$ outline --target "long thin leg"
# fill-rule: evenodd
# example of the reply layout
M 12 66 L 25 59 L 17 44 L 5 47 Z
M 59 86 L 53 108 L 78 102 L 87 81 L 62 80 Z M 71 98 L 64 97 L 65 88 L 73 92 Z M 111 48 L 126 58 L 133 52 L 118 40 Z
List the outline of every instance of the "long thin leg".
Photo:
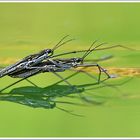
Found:
M 28 81 L 30 83 L 36 87 L 38 87 L 38 86 L 26 78 L 30 78 L 28 77 L 24 78 L 23 78 L 11 84 L 0 90 L 0 92 L 2 92 L 7 89 L 20 82 L 24 80 Z M 51 73 L 53 73 L 58 77 L 65 82 L 70 86 L 72 87 L 72 85 L 66 80 L 58 74 L 54 72 Z
M 82 70 L 73 70 L 77 72 L 81 72 L 96 80 L 98 80 L 98 79 L 89 73 L 86 72 Z M 103 80 L 100 80 L 100 84 L 101 83 L 105 86 L 107 86 L 112 87 L 108 84 L 103 82 L 105 81 L 109 78 L 107 78 Z M 98 82 L 97 83 L 98 85 Z
M 95 66 L 98 67 L 99 71 L 98 83 L 100 83 L 100 81 L 101 73 L 104 72 L 108 77 L 109 79 L 110 77 L 110 76 L 106 71 L 106 70 L 99 65 L 95 63 L 96 64 L 78 64 L 77 67 L 91 67 Z M 43 67 L 27 67 L 27 69 L 43 69 Z M 51 60 L 52 63 L 54 63 L 54 65 L 57 65 L 57 63 L 55 61 Z M 58 64 L 58 67 L 59 66 L 63 68 L 63 65 Z M 57 75 L 59 78 L 60 76 L 59 74 L 59 76 Z M 49 71 L 49 66 L 48 69 Z M 51 70 L 50 72 L 52 72 Z M 44 67 L 45 69 L 45 66 Z M 53 71 L 53 73 L 54 73 L 54 72 Z M 56 74 L 56 73 L 55 72 L 55 74 Z M 62 80 L 62 77 L 61 78 Z M 63 78 L 63 80 L 64 80 L 64 79 Z
M 65 55 L 70 54 L 72 54 L 84 52 L 88 51 L 87 48 L 86 50 L 74 51 L 62 53 L 51 56 L 50 58 L 52 58 Z M 98 48 L 93 51 L 97 51 L 104 50 L 114 48 L 120 47 L 126 49 L 133 50 L 135 49 L 130 48 L 120 45 L 115 45 L 110 47 Z
M 31 84 L 36 87 L 39 87 L 37 85 L 28 79 L 24 79 Z
M 11 84 L 0 90 L 0 93 L 7 89 L 11 87 L 24 80 L 28 81 L 28 82 L 37 87 L 39 87 L 37 85 L 32 82 L 28 79 L 26 79 L 30 77 L 25 77 L 27 78 L 23 78 Z
M 11 84 L 0 90 L 0 93 L 5 90 L 18 83 L 26 79 L 27 78 L 22 78 L 24 79 L 21 79 Z
M 99 84 L 99 80 L 98 82 L 99 78 L 97 78 L 89 73 L 86 72 L 82 70 L 71 69 L 72 71 L 81 72 L 96 80 L 97 80 L 97 83 L 93 83 L 96 84 L 94 85 Z M 103 82 L 109 78 L 107 78 L 103 80 L 100 80 L 100 83 Z
M 128 80 L 123 82 L 123 83 L 115 85 L 108 84 L 103 81 L 105 81 L 109 79 L 108 77 L 105 79 L 100 81 L 101 84 L 102 82 L 103 86 L 102 87 L 104 87 L 108 86 L 107 87 L 117 90 L 122 93 L 118 87 L 116 87 L 124 84 L 130 80 L 131 80 L 133 79 L 128 79 Z M 88 76 L 97 80 L 97 78 L 92 75 L 91 74 L 86 72 L 82 70 L 75 70 L 74 68 L 74 71 L 78 72 L 82 72 L 88 75 Z M 88 90 L 92 89 L 101 88 L 101 87 L 96 87 L 92 88 L 88 88 Z M 96 84 L 96 83 L 95 82 L 95 84 Z M 98 84 L 98 83 L 97 82 L 97 84 Z
M 94 76 L 82 70 L 71 69 L 72 71 L 81 72 L 96 80 L 98 81 L 98 79 Z
M 80 64 L 76 66 L 79 67 L 91 67 L 95 66 L 98 67 L 99 72 L 98 79 L 98 83 L 100 83 L 100 81 L 101 73 L 104 72 L 108 77 L 108 78 L 104 80 L 106 80 L 111 77 L 110 76 L 106 71 L 106 70 L 99 65 L 95 63 L 96 64 Z M 43 67 L 27 67 L 27 69 L 43 69 Z M 52 71 L 49 71 L 53 73 L 60 78 L 60 76 L 63 81 L 66 80 L 58 74 Z M 64 81 L 67 83 L 68 85 L 68 81 Z M 61 65 L 60 64 L 60 66 L 61 66 Z M 62 67 L 63 67 L 63 66 L 62 65 Z M 44 68 L 45 68 L 45 67 L 44 66 Z M 49 70 L 49 69 L 48 68 L 48 70 Z M 91 78 L 91 75 L 90 76 Z M 95 79 L 95 78 L 94 77 L 94 79 Z M 69 84 L 70 84 L 70 83 L 69 82 Z
M 110 76 L 106 71 L 106 70 L 99 65 L 95 63 L 96 64 L 80 64 L 76 66 L 79 67 L 91 67 L 95 66 L 98 67 L 99 71 L 98 82 L 99 84 L 100 82 L 101 73 L 103 72 L 108 76 L 106 77 L 110 78 Z
M 65 78 L 64 79 L 64 80 L 61 80 L 53 84 L 54 85 L 56 85 L 64 81 L 65 79 L 66 80 L 78 74 L 79 72 L 78 71 L 73 74 Z
M 108 56 L 104 56 L 96 59 L 89 59 L 84 61 L 89 62 L 87 61 L 91 62 L 93 62 L 91 61 L 96 62 L 103 61 L 113 58 L 113 55 L 106 55 Z
M 54 74 L 66 83 L 71 87 L 73 87 L 69 82 L 57 73 L 55 72 L 51 72 Z
M 70 114 L 76 116 L 81 117 L 85 117 L 83 115 L 79 115 L 74 113 L 71 113 L 73 112 L 59 107 L 57 105 L 56 108 L 60 110 Z

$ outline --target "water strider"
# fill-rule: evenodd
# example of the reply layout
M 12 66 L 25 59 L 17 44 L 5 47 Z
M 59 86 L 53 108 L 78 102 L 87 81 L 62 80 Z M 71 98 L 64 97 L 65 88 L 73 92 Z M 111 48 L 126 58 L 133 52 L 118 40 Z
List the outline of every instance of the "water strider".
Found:
M 68 42 L 72 41 L 74 39 L 70 39 L 66 41 L 63 40 L 69 36 L 66 36 L 62 38 L 53 48 L 54 49 L 47 49 L 43 50 L 38 53 L 30 55 L 22 59 L 14 64 L 11 65 L 7 67 L 0 70 L 0 78 L 7 75 L 12 73 L 19 72 L 21 70 L 28 68 L 28 67 L 33 66 L 47 59 L 53 55 L 55 50 L 61 46 L 67 43 Z
M 67 52 L 59 54 L 54 55 L 53 52 L 59 47 L 67 43 L 68 42 L 74 40 L 72 39 L 68 40 L 64 42 L 61 42 L 68 36 L 65 36 L 57 43 L 53 49 L 48 49 L 44 50 L 39 53 L 31 55 L 26 57 L 20 61 L 16 63 L 1 70 L 0 71 L 0 77 L 6 76 L 6 75 L 10 76 L 14 78 L 23 78 L 18 81 L 8 86 L 1 90 L 0 91 L 1 92 L 6 89 L 24 80 L 26 80 L 32 84 L 36 86 L 34 83 L 27 79 L 28 78 L 34 75 L 44 72 L 50 72 L 54 74 L 65 82 L 69 85 L 72 86 L 68 81 L 64 80 L 64 78 L 57 73 L 59 72 L 63 72 L 67 70 L 70 70 L 77 71 L 76 68 L 79 67 L 98 67 L 99 73 L 98 79 L 98 83 L 100 83 L 100 77 L 102 72 L 103 72 L 107 75 L 107 79 L 110 78 L 112 78 L 112 75 L 109 75 L 106 70 L 96 63 L 84 63 L 84 59 L 92 52 L 97 50 L 101 50 L 108 49 L 116 47 L 121 47 L 126 48 L 126 47 L 119 45 L 117 45 L 109 47 L 99 48 L 100 47 L 107 43 L 104 43 L 100 44 L 92 48 L 93 46 L 97 41 L 94 41 L 88 50 L 75 51 Z M 65 59 L 63 58 L 59 58 L 53 59 L 53 58 L 61 56 L 75 53 L 75 54 L 81 52 L 85 52 L 85 54 L 81 57 L 69 58 Z M 79 72 L 83 72 L 88 75 L 88 76 L 93 77 L 92 75 L 81 70 L 79 70 Z

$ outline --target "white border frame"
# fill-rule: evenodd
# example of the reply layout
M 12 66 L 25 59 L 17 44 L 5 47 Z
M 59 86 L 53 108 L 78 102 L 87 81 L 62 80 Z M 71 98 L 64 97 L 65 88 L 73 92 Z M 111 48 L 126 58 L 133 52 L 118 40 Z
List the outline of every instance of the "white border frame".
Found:
M 133 0 L 135 1 L 129 0 L 86 0 L 88 1 L 82 0 L 39 0 L 41 1 L 37 0 L 0 0 L 0 3 L 12 3 L 10 2 L 15 3 L 15 2 L 18 3 L 31 3 L 29 2 L 36 3 L 55 3 L 53 2 L 58 3 L 140 3 L 140 0 Z
M 0 0 L 0 3 L 140 3 L 140 0 L 133 0 L 135 1 L 129 0 L 86 0 L 88 1 L 84 0 L 39 0 L 41 1 L 37 0 Z M 81 139 L 83 140 L 85 139 L 90 140 L 92 139 L 96 140 L 101 139 L 99 140 L 103 139 L 108 140 L 115 139 L 115 140 L 119 139 L 119 140 L 121 139 L 125 140 L 129 139 L 127 140 L 133 139 L 131 140 L 135 139 L 139 139 L 140 140 L 140 137 L 0 137 L 0 139 L 7 139 L 5 140 L 9 139 L 16 140 L 20 139 L 22 140 L 26 139 L 33 140 L 39 139 L 46 140 L 44 139 L 57 140 L 66 140 L 64 139 L 72 140 L 76 139 L 81 140 Z

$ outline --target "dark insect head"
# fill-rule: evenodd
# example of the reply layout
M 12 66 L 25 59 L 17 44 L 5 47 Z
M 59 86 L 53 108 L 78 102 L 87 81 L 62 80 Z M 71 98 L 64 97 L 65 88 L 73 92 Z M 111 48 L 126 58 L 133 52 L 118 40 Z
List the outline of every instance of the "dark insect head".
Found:
M 53 50 L 51 49 L 46 49 L 45 52 L 46 54 L 50 54 L 50 56 L 53 55 Z
M 75 62 L 80 63 L 82 60 L 82 58 L 75 58 Z
M 50 49 L 46 49 L 42 51 L 41 50 L 40 55 L 46 55 L 44 54 L 49 55 L 49 54 L 52 55 L 53 53 L 54 52 Z
M 49 54 L 53 52 L 52 51 L 51 49 L 48 49 L 44 51 Z
M 75 63 L 80 63 L 82 60 L 82 58 L 72 58 L 71 61 Z

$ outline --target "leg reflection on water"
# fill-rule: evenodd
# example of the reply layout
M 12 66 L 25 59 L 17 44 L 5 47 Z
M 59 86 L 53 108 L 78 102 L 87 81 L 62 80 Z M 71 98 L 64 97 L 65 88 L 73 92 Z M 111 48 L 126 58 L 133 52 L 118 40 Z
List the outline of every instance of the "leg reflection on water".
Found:
M 111 85 L 107 84 L 104 82 L 99 85 L 98 82 L 90 84 L 85 84 L 74 86 L 64 85 L 60 85 L 58 84 L 64 81 L 62 80 L 52 85 L 42 88 L 43 87 L 32 86 L 28 86 L 16 88 L 12 89 L 9 93 L 1 93 L 0 96 L 0 100 L 3 101 L 8 101 L 24 105 L 35 108 L 39 108 L 50 109 L 57 108 L 74 115 L 76 115 L 62 108 L 60 108 L 58 104 L 62 103 L 63 104 L 76 105 L 85 106 L 87 105 L 82 102 L 82 103 L 63 101 L 62 101 L 57 100 L 63 97 L 68 97 L 73 99 L 76 98 L 80 99 L 85 102 L 91 104 L 98 105 L 102 105 L 105 101 L 102 96 L 101 100 L 97 100 L 93 97 L 96 97 L 97 95 L 94 96 L 93 91 L 93 89 L 107 87 L 105 86 L 110 87 L 114 89 L 118 89 L 117 85 Z M 84 93 L 88 93 L 91 89 L 92 91 L 93 98 L 84 95 Z M 70 78 L 74 75 L 72 75 L 64 79 L 66 79 Z M 120 83 L 119 86 L 121 85 Z

